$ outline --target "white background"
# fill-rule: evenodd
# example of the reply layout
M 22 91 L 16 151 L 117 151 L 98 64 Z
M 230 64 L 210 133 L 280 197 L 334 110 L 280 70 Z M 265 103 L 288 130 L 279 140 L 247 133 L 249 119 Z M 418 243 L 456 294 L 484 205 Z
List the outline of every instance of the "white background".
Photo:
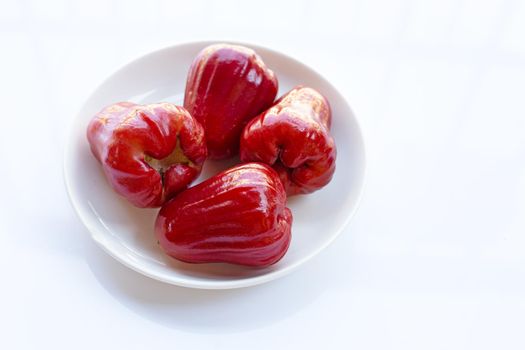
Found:
M 5 349 L 280 349 L 525 349 L 525 1 L 436 0 L 350 1 L 183 1 L 60 1 L 0 0 L 0 277 L 0 348 Z M 80 106 L 95 86 L 122 64 L 150 50 L 187 40 L 244 40 L 282 51 L 312 66 L 337 86 L 350 102 L 364 130 L 368 156 L 367 188 L 358 214 L 340 238 L 319 256 L 291 275 L 265 285 L 233 291 L 203 291 L 180 288 L 153 281 L 122 266 L 96 247 L 70 207 L 64 188 L 62 173 L 63 147 L 68 128 Z

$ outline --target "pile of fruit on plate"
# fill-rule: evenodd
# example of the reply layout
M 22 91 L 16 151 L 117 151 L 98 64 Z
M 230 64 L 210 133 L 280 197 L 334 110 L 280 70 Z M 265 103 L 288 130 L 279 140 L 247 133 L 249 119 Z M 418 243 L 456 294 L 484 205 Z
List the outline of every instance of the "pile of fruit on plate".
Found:
M 318 91 L 306 86 L 297 86 L 277 99 L 278 79 L 253 50 L 239 45 L 217 44 L 204 48 L 195 58 L 188 72 L 183 107 L 165 102 L 143 105 L 127 102 L 118 102 L 106 107 L 96 114 L 88 125 L 87 136 L 92 153 L 100 163 L 107 179 L 114 190 L 135 206 L 143 208 L 161 207 L 152 230 L 163 249 L 169 256 L 188 263 L 223 262 L 258 267 L 274 264 L 282 258 L 290 245 L 293 216 L 286 204 L 288 196 L 308 194 L 320 189 L 329 183 L 335 171 L 336 147 L 330 132 L 331 114 L 329 103 Z M 195 186 L 189 187 L 199 175 L 206 159 L 220 160 L 239 156 L 240 164 L 217 174 Z

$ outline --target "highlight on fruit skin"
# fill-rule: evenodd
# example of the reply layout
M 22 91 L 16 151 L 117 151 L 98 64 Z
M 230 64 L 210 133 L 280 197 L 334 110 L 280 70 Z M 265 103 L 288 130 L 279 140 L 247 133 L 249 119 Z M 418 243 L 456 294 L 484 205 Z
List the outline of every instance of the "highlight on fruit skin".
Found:
M 312 193 L 326 186 L 331 180 L 335 171 L 336 161 L 336 144 L 330 133 L 331 121 L 331 110 L 328 101 L 317 90 L 307 87 L 297 86 L 279 99 L 273 106 L 250 121 L 242 132 L 240 144 L 240 159 L 245 162 L 262 162 L 272 166 L 279 174 L 288 195 L 305 194 Z
M 207 154 L 203 127 L 184 108 L 170 103 L 158 103 L 143 105 L 127 102 L 121 102 L 106 107 L 94 116 L 87 128 L 87 137 L 92 153 L 99 162 L 109 183 L 115 191 L 137 207 L 158 207 L 173 196 L 186 188 L 200 173 Z
M 184 101 L 184 106 L 203 126 L 205 130 L 208 150 L 210 159 L 223 159 L 238 155 L 239 137 L 245 125 L 254 117 L 272 105 L 277 94 L 278 88 L 278 80 L 273 71 L 268 68 L 257 53 L 252 49 L 238 45 L 224 44 L 214 44 L 203 49 L 195 58 L 189 70 L 187 78 Z
M 169 256 L 185 262 L 194 263 L 203 263 L 222 262 L 257 267 L 264 267 L 274 264 L 282 258 L 288 249 L 291 238 L 292 213 L 286 206 L 286 195 L 277 173 L 269 166 L 258 163 L 249 163 L 236 166 L 220 173 L 197 185 L 184 191 L 169 201 L 161 208 L 155 223 L 155 233 L 161 247 Z

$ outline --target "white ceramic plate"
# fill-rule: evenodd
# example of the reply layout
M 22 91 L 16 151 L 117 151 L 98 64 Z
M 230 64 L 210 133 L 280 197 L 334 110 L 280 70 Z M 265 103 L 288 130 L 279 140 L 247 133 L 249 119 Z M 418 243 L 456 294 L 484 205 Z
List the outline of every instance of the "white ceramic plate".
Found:
M 365 170 L 365 157 L 363 140 L 357 120 L 346 101 L 332 85 L 312 69 L 289 57 L 269 49 L 249 44 L 240 44 L 253 48 L 276 74 L 279 80 L 279 96 L 299 84 L 310 86 L 320 91 L 330 102 L 333 112 L 332 132 L 336 142 L 338 153 L 334 178 L 328 186 L 314 194 L 289 198 L 288 205 L 293 213 L 292 240 L 289 250 L 283 259 L 271 267 L 260 269 L 247 268 L 225 264 L 189 264 L 177 261 L 165 255 L 158 245 L 153 233 L 153 225 L 157 210 L 135 208 L 113 192 L 102 173 L 101 168 L 90 152 L 85 135 L 87 124 L 94 114 L 107 105 L 120 101 L 132 101 L 138 103 L 148 103 L 166 101 L 181 105 L 188 68 L 197 53 L 212 42 L 196 42 L 173 46 L 150 53 L 131 62 L 114 73 L 93 92 L 78 114 L 72 127 L 66 150 L 64 166 L 66 185 L 73 206 L 95 241 L 112 256 L 127 266 L 154 279 L 181 286 L 209 289 L 221 289 L 243 287 L 266 282 L 289 273 L 321 251 L 339 235 L 356 210 L 363 186 Z M 236 161 L 212 162 L 208 161 L 198 182 L 231 165 Z

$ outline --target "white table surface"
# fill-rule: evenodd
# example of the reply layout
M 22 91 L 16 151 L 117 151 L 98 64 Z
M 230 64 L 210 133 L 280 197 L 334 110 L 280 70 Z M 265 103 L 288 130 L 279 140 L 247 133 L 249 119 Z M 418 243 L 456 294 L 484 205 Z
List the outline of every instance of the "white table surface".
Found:
M 9 349 L 343 349 L 525 349 L 525 2 L 521 1 L 330 1 L 183 1 L 63 1 L 0 0 L 0 96 L 1 100 L 0 175 L 0 348 Z M 201 291 L 169 286 L 142 276 L 120 265 L 95 245 L 69 205 L 63 184 L 62 167 L 64 142 L 69 124 L 93 88 L 117 67 L 150 50 L 180 42 L 211 39 L 247 41 L 280 50 L 309 64 L 333 82 L 348 99 L 363 127 L 367 144 L 368 168 L 367 187 L 359 212 L 337 242 L 292 275 L 264 285 L 234 291 Z

